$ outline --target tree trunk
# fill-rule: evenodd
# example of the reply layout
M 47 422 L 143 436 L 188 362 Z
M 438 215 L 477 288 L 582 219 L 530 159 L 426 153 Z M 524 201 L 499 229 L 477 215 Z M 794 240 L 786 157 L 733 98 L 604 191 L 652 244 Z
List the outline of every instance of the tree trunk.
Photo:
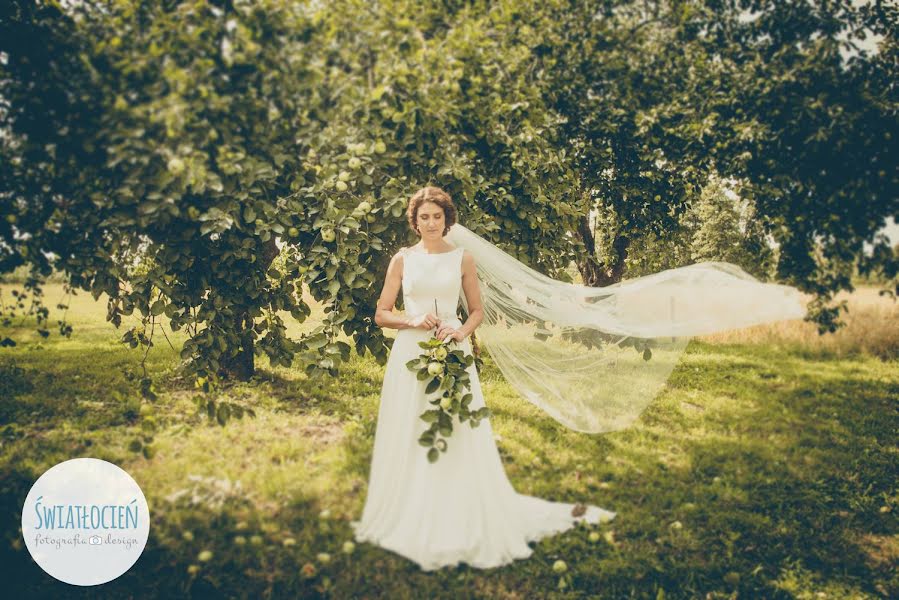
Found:
M 241 337 L 241 349 L 235 356 L 222 357 L 220 364 L 219 376 L 225 379 L 237 381 L 249 381 L 255 373 L 254 354 L 254 338 L 252 330 L 253 321 L 247 313 L 241 313 L 235 320 L 235 326 Z
M 255 373 L 254 348 L 255 335 L 253 331 L 254 321 L 248 312 L 242 312 L 235 317 L 235 328 L 241 339 L 241 349 L 236 355 L 222 358 L 220 365 L 219 376 L 223 378 L 238 381 L 249 381 Z M 263 272 L 267 272 L 279 251 L 275 242 L 275 238 L 271 237 L 264 245 L 261 263 L 259 265 Z
M 578 261 L 577 265 L 585 285 L 592 287 L 602 287 L 617 283 L 621 280 L 624 273 L 630 239 L 623 235 L 617 234 L 612 245 L 613 252 L 610 262 L 611 266 L 607 267 L 600 265 L 595 256 L 595 238 L 590 228 L 588 219 L 585 215 L 579 220 L 578 232 L 589 253 L 583 259 Z

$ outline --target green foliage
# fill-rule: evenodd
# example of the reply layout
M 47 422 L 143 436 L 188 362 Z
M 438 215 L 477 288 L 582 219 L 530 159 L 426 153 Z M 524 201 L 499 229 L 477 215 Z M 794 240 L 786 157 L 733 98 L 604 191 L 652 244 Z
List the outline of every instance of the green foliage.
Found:
M 571 149 L 569 160 L 578 177 L 583 206 L 577 228 L 572 230 L 585 249 L 578 264 L 583 280 L 590 285 L 607 285 L 623 278 L 629 247 L 636 238 L 654 236 L 663 240 L 678 228 L 679 218 L 698 194 L 709 166 L 709 157 L 696 150 L 702 142 L 704 111 L 699 100 L 706 92 L 708 73 L 699 67 L 708 58 L 690 41 L 689 22 L 691 11 L 684 3 L 658 3 L 644 9 L 638 3 L 625 3 L 600 18 L 592 18 L 597 9 L 596 2 L 574 2 L 575 11 L 558 8 L 547 21 L 551 32 L 545 59 L 550 80 L 543 90 L 549 104 L 564 118 L 561 127 L 564 143 Z
M 372 320 L 379 276 L 392 252 L 409 237 L 402 215 L 410 192 L 430 180 L 442 184 L 459 200 L 462 217 L 490 238 L 502 231 L 516 241 L 511 252 L 551 272 L 570 261 L 565 232 L 574 225 L 575 207 L 555 201 L 574 181 L 552 132 L 556 121 L 541 103 L 539 83 L 529 61 L 533 33 L 496 36 L 493 32 L 514 26 L 515 13 L 460 7 L 458 28 L 399 18 L 411 5 L 400 1 L 362 12 L 353 1 L 316 12 L 274 0 L 257 9 L 243 2 L 221 9 L 204 3 L 164 4 L 119 3 L 101 12 L 88 3 L 67 13 L 21 1 L 11 23 L 18 36 L 10 45 L 4 93 L 14 107 L 5 123 L 15 135 L 3 151 L 16 167 L 5 173 L 4 209 L 17 215 L 18 223 L 0 226 L 9 253 L 0 267 L 12 267 L 40 256 L 41 268 L 66 270 L 73 286 L 109 296 L 109 320 L 115 324 L 136 311 L 146 318 L 165 316 L 173 329 L 191 332 L 181 355 L 200 378 L 246 366 L 246 353 L 267 354 L 272 365 L 288 366 L 296 356 L 311 373 L 334 373 L 350 348 L 336 338 L 342 331 L 353 336 L 357 352 L 371 351 L 383 362 L 389 344 Z M 326 322 L 297 341 L 287 338 L 280 310 L 302 321 L 310 313 L 300 294 L 304 282 L 315 299 L 326 304 Z M 54 121 L 34 128 L 35 117 L 61 98 L 71 103 Z M 35 156 L 57 159 L 55 171 L 41 171 Z M 275 270 L 276 238 L 288 246 Z M 45 52 L 66 55 L 64 63 L 47 59 Z M 35 93 L 30 82 L 39 77 L 46 88 Z M 30 239 L 17 238 L 16 230 L 30 231 Z
M 713 176 L 703 187 L 699 196 L 681 216 L 677 225 L 667 235 L 641 234 L 633 237 L 626 263 L 628 274 L 633 276 L 644 275 L 701 261 L 723 261 L 738 265 L 749 273 L 764 281 L 773 277 L 777 258 L 777 249 L 773 248 L 759 221 L 753 201 L 739 196 L 739 187 Z M 608 236 L 598 235 L 597 240 L 607 242 Z
M 299 363 L 311 374 L 334 374 L 353 348 L 384 361 L 390 344 L 372 318 L 380 279 L 393 252 L 411 239 L 403 214 L 408 195 L 427 182 L 441 185 L 456 198 L 462 221 L 531 266 L 560 278 L 575 259 L 587 284 L 609 284 L 624 276 L 629 252 L 684 235 L 681 225 L 713 173 L 736 178 L 756 214 L 748 240 L 770 236 L 780 247 L 776 275 L 818 295 L 817 317 L 825 328 L 835 326 L 838 312 L 826 304 L 855 271 L 897 276 L 896 257 L 873 233 L 897 209 L 895 135 L 896 8 L 853 8 L 845 3 L 791 1 L 769 5 L 755 21 L 739 20 L 745 2 L 518 1 L 485 3 L 338 0 L 323 6 L 272 0 L 256 3 L 79 2 L 70 6 L 15 0 L 0 15 L 0 91 L 6 104 L 0 115 L 0 274 L 25 266 L 31 270 L 26 286 L 42 319 L 40 278 L 62 271 L 73 288 L 107 296 L 110 323 L 138 313 L 151 333 L 156 322 L 190 333 L 181 357 L 197 377 L 250 377 L 257 354 L 276 367 Z M 865 27 L 886 36 L 881 54 L 840 63 L 835 35 Z M 301 294 L 304 287 L 326 310 L 326 320 L 297 339 L 288 336 L 284 313 L 301 322 L 311 313 Z M 702 234 L 700 258 L 722 243 Z M 764 264 L 764 246 L 743 247 Z M 862 253 L 865 240 L 876 244 L 869 258 Z
M 11 400 L 21 394 L 30 392 L 33 388 L 33 383 L 29 377 L 27 377 L 25 370 L 17 366 L 15 362 L 5 362 L 0 365 L 0 397 Z
M 3 90 L 13 106 L 7 124 L 16 135 L 5 148 L 15 166 L 5 179 L 4 208 L 17 215 L 16 228 L 33 234 L 29 239 L 15 239 L 10 230 L 4 263 L 13 266 L 32 257 L 43 271 L 51 265 L 68 273 L 72 285 L 109 297 L 108 318 L 114 324 L 136 311 L 146 318 L 165 315 L 174 331 L 186 326 L 193 332 L 182 354 L 199 376 L 217 374 L 246 349 L 267 354 L 273 364 L 289 364 L 297 344 L 285 338 L 278 310 L 288 310 L 302 317 L 305 309 L 296 289 L 301 279 L 268 280 L 267 275 L 275 235 L 282 234 L 299 216 L 281 201 L 294 177 L 302 177 L 296 137 L 310 121 L 300 110 L 314 89 L 304 77 L 308 18 L 275 3 L 260 12 L 244 4 L 228 12 L 203 3 L 165 4 L 118 3 L 102 11 L 88 2 L 63 15 L 51 5 L 32 11 L 31 3 L 22 2 L 4 71 L 10 78 Z M 35 92 L 28 87 L 37 70 L 46 88 Z M 59 121 L 40 124 L 32 118 L 48 111 Z M 53 170 L 40 172 L 37 156 L 56 163 Z M 255 39 L 272 35 L 279 43 L 258 44 Z M 48 104 L 70 103 L 54 113 Z M 289 119 L 279 119 L 280 110 L 291 110 Z M 271 73 L 283 75 L 274 86 Z
M 790 0 L 771 4 L 753 20 L 707 15 L 719 35 L 702 40 L 705 46 L 718 52 L 720 79 L 728 92 L 709 96 L 711 152 L 721 173 L 745 181 L 744 194 L 755 203 L 762 227 L 780 246 L 777 276 L 819 296 L 811 314 L 824 330 L 835 328 L 838 312 L 826 306 L 837 290 L 850 288 L 853 271 L 886 268 L 895 279 L 898 267 L 885 238 L 875 235 L 887 216 L 899 214 L 899 171 L 894 141 L 899 135 L 899 93 L 896 89 L 899 7 L 857 3 Z M 852 42 L 872 32 L 884 36 L 879 53 L 871 57 L 862 51 L 844 61 L 839 48 L 850 49 Z M 864 242 L 872 242 L 877 249 L 870 258 L 864 254 Z M 899 279 L 891 283 L 899 291 Z
M 850 276 L 855 271 L 885 270 L 895 286 L 898 266 L 885 240 L 875 235 L 887 216 L 899 213 L 897 157 L 891 142 L 899 133 L 896 59 L 899 10 L 894 7 L 800 0 L 772 3 L 729 1 L 717 3 L 689 2 L 625 3 L 596 20 L 597 3 L 579 2 L 556 12 L 547 29 L 547 60 L 552 62 L 553 83 L 544 88 L 551 106 L 566 118 L 563 127 L 584 190 L 591 190 L 594 211 L 613 218 L 600 233 L 585 213 L 577 231 L 588 253 L 578 264 L 585 282 L 602 285 L 624 277 L 629 247 L 636 238 L 678 246 L 681 217 L 699 197 L 709 173 L 740 181 L 741 194 L 756 208 L 755 236 L 770 236 L 780 247 L 775 274 L 819 297 L 812 315 L 825 329 L 834 326 L 837 313 L 825 307 L 837 290 L 851 289 Z M 860 53 L 844 62 L 838 50 L 865 35 L 866 31 L 885 36 L 877 56 Z M 876 251 L 866 257 L 863 243 L 873 243 Z M 748 7 L 758 14 L 752 20 L 744 17 Z M 673 265 L 687 258 L 673 255 Z
M 756 209 L 752 203 L 739 198 L 736 191 L 730 190 L 719 180 L 713 180 L 703 190 L 700 198 L 687 215 L 692 221 L 691 258 L 695 261 L 723 261 L 738 265 L 748 272 L 763 280 L 773 274 L 772 260 L 774 255 L 757 220 Z

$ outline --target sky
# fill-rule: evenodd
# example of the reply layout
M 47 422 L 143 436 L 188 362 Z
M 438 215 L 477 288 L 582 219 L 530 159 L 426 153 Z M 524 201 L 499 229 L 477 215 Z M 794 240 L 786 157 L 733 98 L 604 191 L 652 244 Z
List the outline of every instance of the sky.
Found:
M 887 235 L 890 240 L 892 245 L 899 243 L 899 225 L 890 217 L 887 224 L 881 231 Z

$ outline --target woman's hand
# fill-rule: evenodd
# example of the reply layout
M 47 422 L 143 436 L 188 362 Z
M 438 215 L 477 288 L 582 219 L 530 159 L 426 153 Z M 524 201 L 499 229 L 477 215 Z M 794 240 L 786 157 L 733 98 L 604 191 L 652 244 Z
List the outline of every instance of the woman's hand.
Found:
M 408 322 L 411 327 L 428 330 L 440 326 L 440 319 L 435 315 L 431 313 L 426 314 L 411 318 Z
M 436 336 L 439 339 L 444 342 L 450 339 L 452 339 L 457 342 L 461 342 L 465 338 L 465 334 L 451 325 L 441 325 L 438 329 Z

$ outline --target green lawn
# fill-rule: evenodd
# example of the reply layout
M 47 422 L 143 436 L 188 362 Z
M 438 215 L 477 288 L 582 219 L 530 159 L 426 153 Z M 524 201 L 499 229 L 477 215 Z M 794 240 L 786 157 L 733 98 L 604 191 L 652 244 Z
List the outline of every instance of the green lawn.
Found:
M 412 562 L 365 543 L 346 555 L 340 548 L 351 536 L 349 521 L 361 515 L 383 370 L 371 357 L 354 358 L 335 380 L 310 381 L 299 369 L 271 369 L 263 362 L 257 380 L 225 390 L 226 399 L 253 407 L 257 414 L 219 427 L 196 412 L 193 384 L 177 376 L 177 354 L 158 333 L 147 361 L 160 398 L 137 407 L 141 353 L 117 342 L 121 333 L 104 321 L 105 305 L 77 295 L 68 314 L 75 328 L 72 338 L 39 338 L 27 324 L 0 333 L 16 338 L 18 346 L 0 350 L 0 432 L 2 440 L 3 563 L 11 574 L 6 597 L 233 597 L 538 598 L 542 597 L 669 598 L 878 598 L 899 595 L 898 575 L 899 373 L 896 362 L 861 353 L 813 352 L 799 344 L 693 341 L 658 399 L 629 430 L 594 437 L 569 431 L 515 395 L 488 359 L 481 377 L 507 471 L 517 490 L 555 500 L 591 502 L 618 512 L 616 520 L 600 526 L 601 540 L 591 544 L 586 526 L 542 541 L 530 559 L 487 572 L 462 567 L 425 575 Z M 32 563 L 19 529 L 23 499 L 37 477 L 55 463 L 81 455 L 106 459 L 123 467 L 139 482 L 149 502 L 152 520 L 149 543 L 138 563 L 118 580 L 95 588 L 75 588 L 52 579 Z M 551 567 L 560 558 L 569 568 L 564 591 Z M 62 294 L 58 285 L 47 287 L 48 305 L 53 306 Z M 151 435 L 148 456 L 131 448 Z M 303 578 L 300 569 L 308 562 L 316 567 L 315 577 Z M 202 550 L 213 552 L 208 563 L 196 560 Z M 328 565 L 316 557 L 323 551 L 332 555 Z M 168 332 L 175 349 L 183 338 Z

